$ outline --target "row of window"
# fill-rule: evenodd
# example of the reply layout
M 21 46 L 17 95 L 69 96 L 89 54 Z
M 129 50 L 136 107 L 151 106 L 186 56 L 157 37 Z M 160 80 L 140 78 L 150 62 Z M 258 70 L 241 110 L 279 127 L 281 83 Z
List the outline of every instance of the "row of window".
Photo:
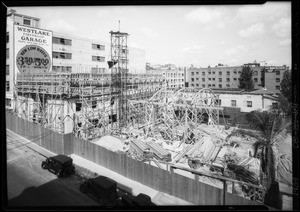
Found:
M 216 84 L 208 84 L 208 87 L 216 87 Z M 194 86 L 199 87 L 199 84 L 191 84 L 192 87 L 196 87 Z M 219 88 L 223 88 L 222 87 L 221 83 L 220 85 L 218 85 Z M 225 86 L 229 88 L 231 86 L 228 84 Z M 205 84 L 202 84 L 202 87 L 205 88 Z
M 183 72 L 182 74 L 180 74 L 178 73 L 177 75 L 174 73 L 175 74 L 171 73 L 167 73 L 166 76 L 169 77 L 175 77 L 184 76 Z M 165 75 L 165 73 L 162 74 Z
M 209 81 L 215 81 L 215 78 L 208 78 Z M 226 82 L 230 82 L 230 78 L 226 78 Z M 202 82 L 205 82 L 205 78 L 202 78 Z M 222 78 L 219 78 L 219 82 L 222 82 Z M 191 78 L 191 81 L 194 82 L 194 78 Z M 234 81 L 237 81 L 237 78 L 233 78 Z M 196 78 L 196 80 L 199 80 L 199 78 Z M 256 80 L 257 82 L 257 79 Z
M 58 44 L 72 46 L 72 40 L 70 39 L 63 38 L 53 37 L 52 41 L 54 42 L 52 43 Z M 92 49 L 99 50 L 105 50 L 105 45 L 96 44 L 92 43 Z
M 233 74 L 235 74 L 239 73 L 240 75 L 241 71 L 237 71 L 235 70 L 234 69 Z M 208 73 L 209 75 L 212 74 L 214 75 L 215 73 L 215 71 L 209 71 Z M 256 72 L 255 70 L 253 73 L 254 76 L 257 76 L 258 74 L 257 70 Z M 229 74 L 232 72 L 228 71 L 226 73 L 227 75 L 231 75 Z M 222 75 L 223 72 L 221 71 L 219 71 L 219 75 Z M 205 73 L 207 72 L 202 72 L 202 76 L 205 76 Z M 191 74 L 193 77 L 195 73 L 193 72 L 191 72 Z M 199 75 L 199 72 L 196 72 L 196 75 Z

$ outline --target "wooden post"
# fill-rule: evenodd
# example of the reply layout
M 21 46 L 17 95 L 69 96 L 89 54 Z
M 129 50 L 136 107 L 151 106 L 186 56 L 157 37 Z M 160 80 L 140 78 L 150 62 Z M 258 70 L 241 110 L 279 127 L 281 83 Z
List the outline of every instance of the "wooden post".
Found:
M 226 201 L 225 200 L 227 189 L 227 185 L 225 180 L 223 180 L 223 205 L 226 205 Z

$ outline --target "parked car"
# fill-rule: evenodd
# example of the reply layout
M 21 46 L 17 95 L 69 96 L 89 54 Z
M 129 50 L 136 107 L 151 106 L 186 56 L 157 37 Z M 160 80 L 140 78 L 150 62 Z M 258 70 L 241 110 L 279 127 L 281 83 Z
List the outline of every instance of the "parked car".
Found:
M 139 194 L 135 197 L 130 195 L 126 193 L 125 194 L 121 196 L 122 197 L 118 199 L 118 205 L 121 206 L 156 206 L 151 200 L 151 199 L 148 195 L 141 193 Z
M 132 201 L 132 206 L 155 206 L 155 204 L 151 201 L 151 197 L 148 196 L 148 195 L 141 193 L 137 195 Z
M 95 178 L 90 178 L 84 181 L 80 186 L 80 192 L 85 193 L 95 199 L 100 203 L 100 205 L 110 206 L 115 205 L 116 202 L 118 198 L 117 186 L 117 182 L 111 179 L 104 176 L 99 176 Z
M 49 157 L 44 161 L 42 162 L 41 167 L 44 169 L 46 169 L 53 173 L 59 177 L 61 177 L 72 174 L 75 172 L 75 167 L 73 164 L 73 159 L 65 155 L 57 155 L 53 157 Z

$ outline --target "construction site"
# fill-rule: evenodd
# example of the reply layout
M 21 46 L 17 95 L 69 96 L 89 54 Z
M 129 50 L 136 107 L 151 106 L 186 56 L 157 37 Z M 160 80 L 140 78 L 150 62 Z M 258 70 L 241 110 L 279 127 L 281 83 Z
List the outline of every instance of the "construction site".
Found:
M 115 32 L 111 31 L 110 61 L 108 63 L 110 73 L 91 73 L 29 72 L 18 73 L 16 77 L 14 96 L 14 114 L 28 121 L 36 123 L 61 134 L 73 133 L 77 137 L 143 162 L 148 163 L 161 169 L 166 169 L 169 164 L 179 168 L 175 171 L 188 177 L 192 170 L 199 172 L 199 180 L 218 188 L 224 188 L 221 180 L 238 180 L 227 188 L 230 192 L 248 199 L 262 203 L 265 191 L 259 182 L 260 164 L 259 158 L 253 157 L 252 148 L 253 141 L 246 137 L 233 137 L 229 139 L 225 139 L 234 128 L 218 124 L 224 109 L 219 105 L 218 97 L 210 88 L 204 88 L 198 92 L 185 88 L 175 90 L 168 88 L 166 80 L 163 75 L 155 74 L 131 74 L 127 68 L 128 58 L 127 44 L 128 34 L 119 31 Z M 240 174 L 247 177 L 238 176 L 235 167 L 230 167 L 230 161 L 238 165 L 247 167 L 249 172 Z

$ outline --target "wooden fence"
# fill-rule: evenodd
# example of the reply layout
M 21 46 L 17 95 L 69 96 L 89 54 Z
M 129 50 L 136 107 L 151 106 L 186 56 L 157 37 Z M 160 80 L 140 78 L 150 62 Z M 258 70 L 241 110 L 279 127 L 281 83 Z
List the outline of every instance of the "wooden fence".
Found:
M 259 205 L 259 203 L 228 193 L 222 189 L 200 182 L 198 178 L 192 179 L 188 177 L 150 165 L 133 159 L 123 154 L 113 152 L 105 148 L 85 140 L 80 139 L 74 136 L 73 139 L 74 149 L 74 153 L 86 159 L 98 164 L 122 175 L 128 178 L 141 183 L 156 190 L 172 195 L 192 203 L 199 205 Z
M 43 147 L 54 153 L 59 154 L 63 154 L 65 153 L 64 148 L 64 137 L 67 135 L 60 134 L 49 129 L 47 129 L 42 126 L 38 124 L 33 123 L 18 117 L 9 112 L 6 112 L 6 128 L 9 129 L 14 132 Z
M 6 111 L 6 128 L 57 154 L 64 154 L 68 155 L 73 153 L 88 160 L 107 168 L 128 178 L 138 182 L 156 190 L 172 195 L 197 205 L 259 205 L 259 203 L 231 194 L 222 189 L 200 182 L 198 176 L 194 179 L 169 171 L 135 160 L 123 154 L 113 152 L 105 148 L 85 140 L 80 139 L 71 134 L 62 135 L 51 130 L 34 123 L 29 122 Z

